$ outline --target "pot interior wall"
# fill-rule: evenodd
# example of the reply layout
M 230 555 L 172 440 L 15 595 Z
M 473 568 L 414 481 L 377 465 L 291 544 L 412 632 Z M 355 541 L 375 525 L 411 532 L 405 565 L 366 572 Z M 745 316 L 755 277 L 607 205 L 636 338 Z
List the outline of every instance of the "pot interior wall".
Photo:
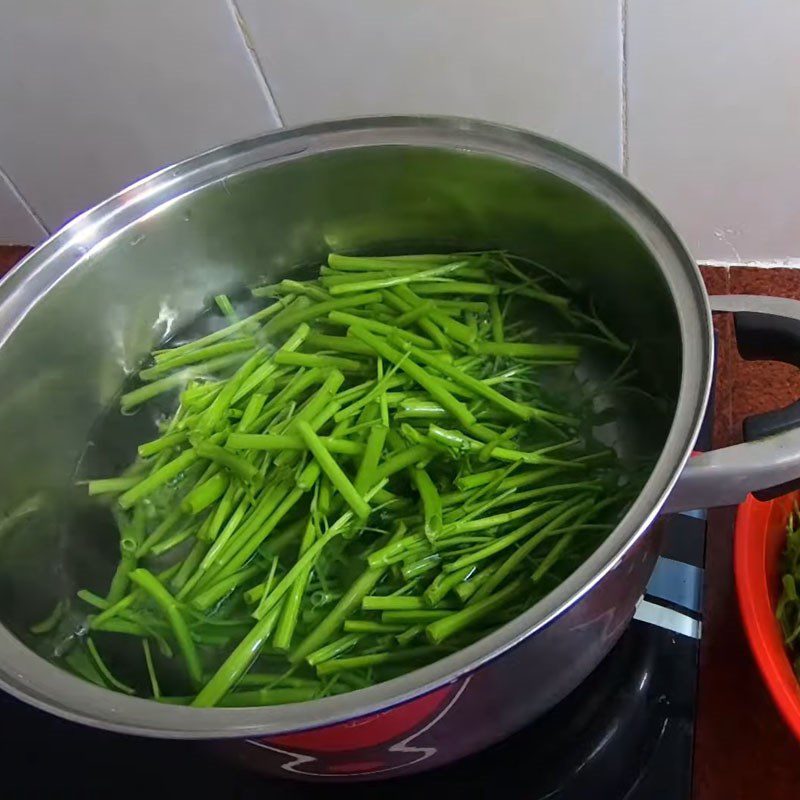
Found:
M 668 401 L 662 416 L 649 400 L 626 398 L 626 426 L 618 435 L 632 454 L 657 453 L 666 437 L 680 376 L 681 344 L 673 301 L 657 263 L 626 223 L 601 201 L 551 173 L 510 161 L 462 151 L 385 146 L 355 148 L 302 156 L 229 177 L 167 204 L 109 239 L 93 243 L 90 225 L 78 231 L 87 241 L 87 253 L 34 305 L 0 348 L 0 437 L 1 515 L 18 512 L 14 522 L 7 518 L 0 535 L 0 620 L 26 641 L 28 625 L 48 614 L 56 600 L 86 586 L 104 594 L 119 551 L 109 513 L 89 502 L 74 480 L 87 467 L 78 463 L 94 424 L 113 402 L 128 374 L 152 346 L 191 320 L 215 293 L 279 278 L 296 265 L 315 265 L 330 251 L 376 253 L 502 248 L 533 259 L 577 281 L 620 337 L 637 342 L 635 361 L 642 389 Z M 119 469 L 133 457 L 135 436 L 125 436 L 119 448 L 89 455 L 93 468 Z M 129 433 L 141 425 L 142 439 L 152 421 L 143 415 L 125 423 Z M 598 350 L 590 368 L 603 369 L 604 356 Z

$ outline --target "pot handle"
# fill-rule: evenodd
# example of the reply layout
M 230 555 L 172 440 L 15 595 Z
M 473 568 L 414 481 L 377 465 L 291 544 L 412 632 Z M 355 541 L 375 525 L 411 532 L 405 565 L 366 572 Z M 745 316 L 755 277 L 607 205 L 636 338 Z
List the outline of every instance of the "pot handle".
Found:
M 759 499 L 769 499 L 796 488 L 800 479 L 800 400 L 784 408 L 748 417 L 743 425 L 745 443 L 706 452 L 689 460 L 663 507 L 666 512 L 739 504 L 752 492 Z M 774 360 L 800 366 L 800 301 L 784 298 L 753 295 L 723 295 L 710 298 L 712 312 L 733 312 L 736 340 L 740 353 L 746 360 Z

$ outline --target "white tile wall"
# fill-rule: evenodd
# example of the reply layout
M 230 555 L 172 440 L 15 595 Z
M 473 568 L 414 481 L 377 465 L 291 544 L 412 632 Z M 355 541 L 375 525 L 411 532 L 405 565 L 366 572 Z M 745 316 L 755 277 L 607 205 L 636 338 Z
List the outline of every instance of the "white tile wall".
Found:
M 27 207 L 0 168 L 0 245 L 13 244 L 36 245 L 46 237 L 47 233 Z
M 340 0 L 237 0 L 241 13 L 286 125 L 347 116 L 400 113 L 451 114 L 483 118 L 529 128 L 576 146 L 615 166 L 619 165 L 620 137 L 620 29 L 617 0 Z
M 55 229 L 65 220 L 152 170 L 213 146 L 275 128 L 277 121 L 268 106 L 243 40 L 227 4 L 221 0 L 137 0 L 133 2 L 106 2 L 102 0 L 74 0 L 70 2 L 28 1 L 5 7 L 0 24 L 0 163 L 47 226 Z
M 132 2 L 30 0 L 5 4 L 0 23 L 0 163 L 17 190 L 0 178 L 0 242 L 36 242 L 43 234 L 37 218 L 50 229 L 142 175 L 213 146 L 286 124 L 336 117 L 388 113 L 435 113 L 479 117 L 533 129 L 573 144 L 627 173 L 667 213 L 700 261 L 800 263 L 800 8 L 798 0 L 363 0 L 139 0 Z
M 727 261 L 780 260 L 800 257 L 800 4 L 797 0 L 628 0 L 628 120 L 629 174 L 670 217 L 697 258 Z

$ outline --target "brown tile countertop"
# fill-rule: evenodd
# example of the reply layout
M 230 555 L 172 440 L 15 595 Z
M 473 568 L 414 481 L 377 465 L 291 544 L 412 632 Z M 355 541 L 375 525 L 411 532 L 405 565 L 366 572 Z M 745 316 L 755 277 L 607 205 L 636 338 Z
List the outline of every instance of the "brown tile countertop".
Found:
M 18 246 L 0 245 L 0 277 L 13 267 L 31 248 L 24 246 Z
M 800 788 L 800 745 L 794 740 L 772 704 L 751 657 L 741 625 L 733 585 L 732 550 L 733 509 L 712 511 L 707 547 L 704 622 L 704 633 L 701 645 L 699 696 L 694 769 L 694 800 L 784 800 L 797 795 Z M 800 370 L 781 364 L 743 362 L 737 355 L 730 320 L 723 317 L 716 320 L 719 348 L 717 369 L 714 446 L 733 443 L 741 439 L 741 421 L 746 415 L 783 406 L 800 396 Z M 738 293 L 765 294 L 800 298 L 800 270 L 732 269 L 715 267 L 702 270 L 708 290 L 711 294 Z M 28 251 L 26 247 L 0 247 L 0 275 L 8 270 Z

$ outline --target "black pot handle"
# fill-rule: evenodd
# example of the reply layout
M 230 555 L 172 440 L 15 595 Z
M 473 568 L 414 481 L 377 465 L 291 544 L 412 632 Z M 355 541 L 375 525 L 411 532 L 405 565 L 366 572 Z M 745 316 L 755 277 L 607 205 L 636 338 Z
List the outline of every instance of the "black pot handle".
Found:
M 734 314 L 734 326 L 738 350 L 743 359 L 757 361 L 777 361 L 800 367 L 800 320 L 776 314 L 756 312 L 742 312 Z M 800 428 L 800 399 L 782 408 L 746 417 L 743 422 L 743 439 L 747 442 L 756 441 L 781 434 L 790 430 Z M 769 500 L 800 488 L 800 478 L 776 486 L 752 492 L 758 500 Z
M 751 492 L 760 500 L 771 498 L 800 487 L 800 400 L 784 408 L 748 417 L 744 424 L 745 443 L 703 453 L 687 463 L 664 507 L 668 511 L 738 504 Z M 783 298 L 749 295 L 725 295 L 710 298 L 712 312 L 733 312 L 737 345 L 742 356 L 748 360 L 769 360 L 786 362 L 800 367 L 800 301 Z

